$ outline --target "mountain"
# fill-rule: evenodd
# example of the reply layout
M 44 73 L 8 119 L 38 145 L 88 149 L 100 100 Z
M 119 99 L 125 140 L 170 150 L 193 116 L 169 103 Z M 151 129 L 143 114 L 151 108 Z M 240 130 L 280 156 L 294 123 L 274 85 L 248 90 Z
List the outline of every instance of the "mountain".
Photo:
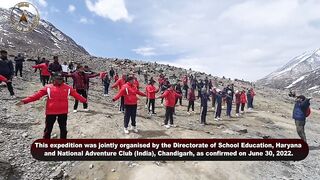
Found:
M 58 29 L 53 25 L 47 21 L 41 19 L 38 26 L 32 32 L 26 33 L 19 32 L 15 30 L 11 27 L 10 16 L 11 11 L 4 9 L 0 8 L 0 46 L 1 48 L 24 52 L 29 50 L 30 51 L 36 50 L 43 51 L 65 51 L 82 54 L 89 55 L 89 54 L 83 47 L 79 45 L 73 40 L 68 36 Z M 32 14 L 28 14 L 29 17 L 33 16 Z
M 319 93 L 320 87 L 319 85 L 320 83 L 319 77 L 320 73 L 320 48 L 310 52 L 306 52 L 301 55 L 294 58 L 281 68 L 265 77 L 262 79 L 257 81 L 257 84 L 274 88 L 281 89 L 292 89 L 298 91 L 312 93 Z

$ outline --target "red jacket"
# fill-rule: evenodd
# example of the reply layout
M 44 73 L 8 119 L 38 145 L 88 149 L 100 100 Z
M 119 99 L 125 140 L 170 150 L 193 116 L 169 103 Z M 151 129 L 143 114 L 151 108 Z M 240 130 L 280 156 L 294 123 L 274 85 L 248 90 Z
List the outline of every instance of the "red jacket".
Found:
M 237 93 L 235 94 L 236 102 L 234 103 L 239 104 L 241 103 L 241 93 Z
M 31 67 L 34 68 L 41 69 L 41 75 L 44 76 L 50 76 L 50 71 L 49 73 L 48 66 L 50 66 L 45 63 L 41 63 L 43 64 L 36 65 Z
M 64 76 L 68 77 L 72 77 L 73 81 L 73 88 L 77 90 L 85 90 L 89 88 L 89 79 L 92 78 L 99 76 L 99 74 L 90 74 L 90 75 L 83 73 L 85 74 L 83 74 L 79 72 L 75 72 L 71 74 L 65 74 Z
M 159 85 L 162 86 L 165 80 L 163 77 L 160 77 L 158 80 Z
M 6 82 L 7 80 L 7 78 L 1 75 L 0 76 L 0 83 L 2 81 Z
M 107 73 L 105 72 L 101 72 L 99 73 L 100 79 L 104 79 L 104 78 Z
M 167 90 L 159 97 L 164 98 L 165 98 L 165 106 L 170 107 L 175 107 L 176 102 L 176 98 L 182 97 L 181 95 L 177 93 L 173 90 Z
M 156 93 L 160 90 L 158 89 L 153 85 L 148 85 L 147 87 L 146 85 L 146 90 L 148 99 L 155 99 Z
M 188 94 L 188 100 L 191 101 L 195 101 L 196 99 L 196 97 L 194 91 L 190 90 Z
M 116 76 L 115 74 L 114 79 L 115 82 L 119 80 L 119 76 L 117 74 Z
M 240 98 L 240 103 L 243 104 L 247 103 L 247 98 L 245 93 L 241 93 Z
M 122 79 L 118 79 L 112 86 L 112 88 L 114 88 L 118 87 L 118 90 L 121 90 L 122 86 L 126 83 L 125 80 L 126 79 L 120 78 Z
M 253 89 L 249 91 L 251 92 L 250 93 L 252 98 L 256 95 Z
M 74 97 L 76 99 L 83 103 L 87 102 L 87 99 L 86 99 L 77 93 L 76 90 L 69 86 L 63 83 L 61 86 L 55 86 L 52 84 L 47 85 L 44 87 L 39 91 L 33 95 L 22 100 L 23 103 L 25 104 L 38 100 L 42 97 L 46 95 L 47 95 L 46 110 L 46 115 L 52 115 L 67 114 L 68 112 L 68 96 L 70 95 Z
M 115 101 L 119 99 L 120 97 L 124 96 L 124 104 L 127 105 L 137 105 L 137 99 L 138 101 L 137 94 L 141 96 L 146 96 L 146 94 L 142 92 L 139 91 L 135 85 L 128 82 L 124 85 L 123 85 L 119 92 L 117 93 L 113 99 Z
M 134 84 L 139 90 L 139 81 L 136 79 L 134 79 Z

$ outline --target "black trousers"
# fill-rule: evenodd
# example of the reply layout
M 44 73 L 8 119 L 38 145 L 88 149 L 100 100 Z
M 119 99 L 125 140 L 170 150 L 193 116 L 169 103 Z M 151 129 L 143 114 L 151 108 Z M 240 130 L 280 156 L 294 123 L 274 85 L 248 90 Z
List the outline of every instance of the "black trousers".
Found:
M 189 111 L 191 107 L 193 112 L 194 110 L 194 101 L 189 101 L 188 106 L 187 112 L 189 112 Z
M 81 90 L 77 89 L 76 91 L 85 98 L 87 98 L 87 91 L 83 89 L 84 90 Z M 77 100 L 75 100 L 74 109 L 75 110 L 77 110 L 79 101 Z M 83 108 L 86 109 L 87 109 L 88 105 L 87 103 L 83 103 Z
M 155 99 L 149 99 L 149 101 L 148 108 L 150 114 L 151 110 L 154 115 L 155 113 Z
M 15 95 L 12 84 L 11 80 L 10 82 L 6 82 L 7 88 L 11 96 Z M 9 81 L 11 79 L 10 76 L 3 76 L 6 77 Z
M 108 94 L 109 90 L 109 86 L 110 84 L 109 83 L 105 83 L 104 86 L 104 94 Z
M 44 86 L 49 83 L 50 76 L 41 76 L 41 81 L 43 86 Z
M 46 139 L 50 139 L 51 137 L 52 130 L 55 122 L 57 120 L 59 125 L 60 131 L 60 138 L 62 139 L 66 139 L 67 137 L 67 114 L 60 114 L 58 115 L 46 115 L 45 128 L 43 138 Z
M 148 105 L 149 101 L 148 97 L 147 99 L 146 97 L 146 105 Z
M 245 103 L 242 103 L 241 106 L 241 111 L 244 111 L 245 105 Z
M 173 124 L 173 119 L 174 107 L 168 107 L 167 105 L 166 109 L 165 118 L 164 124 L 167 125 L 169 120 L 170 120 L 170 124 Z
M 201 109 L 201 122 L 202 124 L 206 123 L 207 108 L 207 107 L 208 106 L 202 106 Z
M 21 77 L 22 77 L 22 73 L 23 65 L 21 64 L 16 64 L 15 69 L 15 76 L 17 76 L 19 70 L 20 76 Z
M 241 103 L 236 103 L 236 113 L 239 114 L 240 104 Z
M 180 107 L 181 105 L 182 107 L 182 97 L 178 97 L 180 98 L 176 98 L 176 100 L 175 104 L 177 104 L 179 100 Z
M 120 100 L 120 106 L 119 111 L 120 111 L 124 112 L 125 110 L 124 100 L 124 96 L 122 96 Z
M 220 118 L 221 117 L 222 105 L 223 104 L 218 104 L 217 106 L 215 118 Z
M 124 127 L 127 128 L 128 128 L 128 124 L 129 124 L 131 118 L 131 125 L 135 127 L 136 125 L 136 119 L 137 105 L 125 105 L 125 109 L 124 122 Z

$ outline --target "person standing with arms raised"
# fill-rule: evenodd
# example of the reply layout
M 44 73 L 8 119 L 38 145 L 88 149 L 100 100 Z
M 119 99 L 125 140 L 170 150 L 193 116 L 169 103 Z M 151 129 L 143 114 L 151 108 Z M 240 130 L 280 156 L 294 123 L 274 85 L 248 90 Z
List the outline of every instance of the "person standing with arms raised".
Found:
M 119 91 L 114 97 L 112 100 L 115 101 L 122 97 L 124 98 L 125 113 L 124 116 L 124 132 L 125 134 L 129 134 L 128 126 L 131 118 L 131 122 L 132 130 L 136 133 L 138 133 L 138 130 L 136 126 L 136 120 L 137 106 L 137 102 L 138 100 L 137 95 L 144 96 L 146 96 L 146 94 L 140 91 L 139 90 L 134 83 L 134 78 L 133 76 L 129 76 L 127 79 L 127 83 L 124 84 Z
M 47 95 L 46 109 L 45 113 L 46 115 L 45 124 L 45 128 L 43 138 L 46 139 L 50 139 L 52 130 L 55 122 L 57 120 L 59 125 L 60 131 L 60 139 L 67 139 L 67 128 L 68 106 L 68 96 L 70 95 L 74 97 L 75 99 L 80 101 L 84 103 L 87 101 L 86 99 L 76 92 L 76 90 L 69 86 L 65 84 L 61 75 L 57 73 L 53 73 L 52 79 L 54 84 L 49 84 L 44 87 L 39 91 L 33 95 L 22 100 L 17 104 L 18 106 L 36 101 L 42 97 Z

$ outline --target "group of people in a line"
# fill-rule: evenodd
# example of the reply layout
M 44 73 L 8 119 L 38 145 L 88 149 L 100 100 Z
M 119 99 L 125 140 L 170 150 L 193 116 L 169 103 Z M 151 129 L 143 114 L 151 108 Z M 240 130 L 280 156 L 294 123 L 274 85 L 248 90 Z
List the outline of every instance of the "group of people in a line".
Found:
M 138 102 L 138 95 L 146 98 L 146 102 L 145 106 L 150 115 L 156 115 L 155 109 L 156 103 L 156 99 L 161 99 L 161 105 L 165 107 L 165 117 L 163 125 L 167 128 L 175 127 L 174 122 L 175 109 L 176 105 L 182 106 L 183 102 L 183 98 L 189 101 L 186 111 L 189 116 L 191 111 L 195 113 L 195 102 L 199 99 L 200 109 L 200 125 L 207 125 L 206 118 L 208 111 L 208 102 L 211 101 L 211 107 L 214 112 L 214 119 L 217 121 L 221 120 L 222 109 L 226 106 L 226 116 L 231 118 L 233 104 L 235 104 L 235 115 L 238 117 L 244 113 L 246 104 L 249 111 L 254 108 L 253 104 L 255 95 L 253 88 L 235 90 L 233 83 L 221 89 L 214 86 L 215 83 L 207 77 L 203 80 L 198 80 L 192 75 L 184 75 L 180 79 L 174 75 L 170 77 L 173 83 L 165 75 L 160 74 L 157 82 L 151 77 L 146 80 L 147 71 L 143 71 L 144 81 L 146 85 L 143 93 L 140 83 L 134 73 L 124 73 L 120 79 L 117 72 L 111 67 L 109 72 L 104 72 L 96 73 L 91 71 L 88 66 L 84 66 L 80 64 L 66 63 L 60 64 L 58 56 L 54 56 L 52 63 L 44 58 L 36 60 L 36 65 L 32 66 L 35 70 L 40 69 L 40 75 L 43 88 L 33 95 L 21 100 L 17 105 L 26 104 L 38 100 L 43 96 L 47 96 L 46 113 L 46 125 L 43 137 L 49 139 L 51 134 L 54 123 L 57 119 L 61 131 L 60 138 L 67 138 L 67 133 L 68 95 L 75 97 L 73 112 L 77 112 L 79 101 L 83 103 L 84 111 L 88 111 L 88 103 L 89 79 L 100 76 L 103 87 L 103 92 L 104 96 L 109 96 L 109 87 L 119 90 L 112 99 L 114 102 L 120 99 L 119 108 L 119 112 L 124 113 L 124 133 L 129 134 L 129 124 L 131 119 L 131 126 L 133 131 L 137 133 L 136 119 Z M 297 131 L 300 137 L 306 141 L 304 129 L 306 115 L 305 111 L 309 108 L 310 104 L 308 99 L 303 96 L 298 96 L 298 100 L 294 109 L 293 117 L 296 121 Z M 2 50 L 0 53 L 0 81 L 6 82 L 10 95 L 14 96 L 12 81 L 14 70 L 12 61 L 8 60 L 7 52 Z M 15 59 L 16 63 L 16 73 L 21 70 L 20 74 L 22 77 L 22 70 L 24 59 L 20 53 Z M 74 81 L 72 87 L 65 83 L 69 77 Z M 142 72 L 139 67 L 138 77 Z

